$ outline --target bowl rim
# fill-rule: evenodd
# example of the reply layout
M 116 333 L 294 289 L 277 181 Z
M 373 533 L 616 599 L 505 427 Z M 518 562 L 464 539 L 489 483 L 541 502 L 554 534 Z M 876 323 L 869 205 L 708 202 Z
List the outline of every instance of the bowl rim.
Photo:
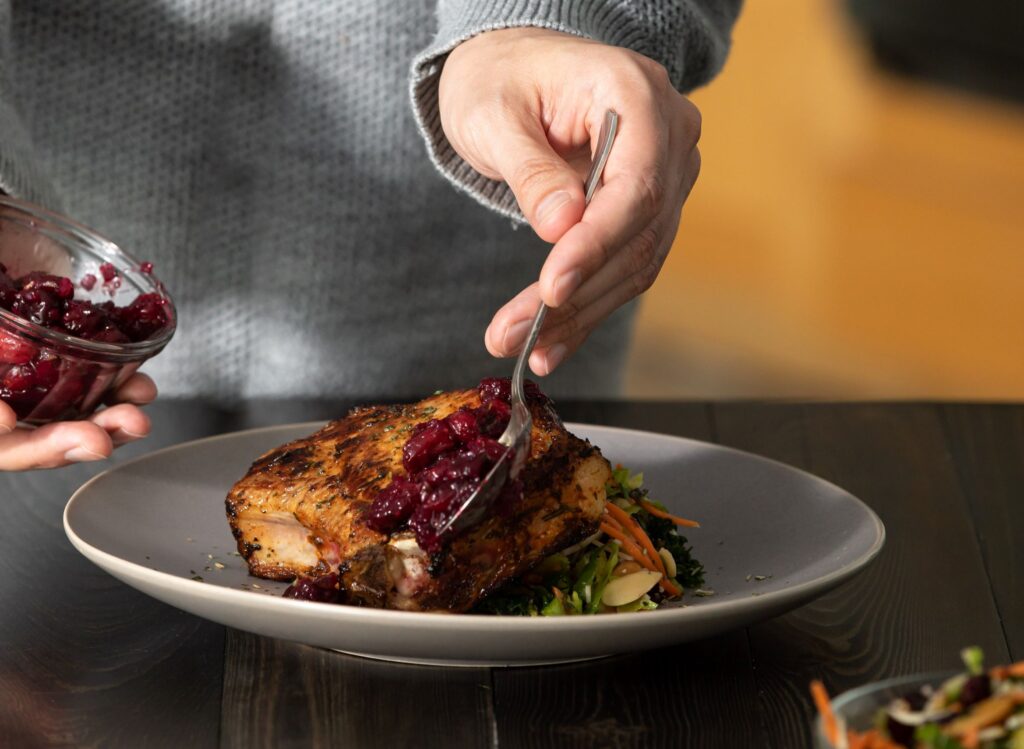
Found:
M 117 360 L 132 361 L 146 358 L 161 350 L 173 338 L 177 325 L 177 312 L 172 298 L 162 283 L 154 276 L 147 274 L 149 288 L 144 288 L 140 293 L 158 293 L 166 302 L 169 312 L 169 325 L 157 335 L 143 341 L 120 343 L 93 341 L 67 334 L 35 323 L 0 307 L 0 322 L 21 334 L 26 335 L 38 342 L 46 341 L 67 349 L 72 353 L 82 353 L 101 356 Z M 122 270 L 126 268 L 138 268 L 141 264 L 134 256 L 96 231 L 66 216 L 31 202 L 0 194 L 0 206 L 6 206 L 37 220 L 43 221 L 83 242 L 101 247 L 104 252 L 113 256 L 115 266 Z
M 947 680 L 959 674 L 963 673 L 963 669 L 948 669 L 943 670 L 924 672 L 892 677 L 867 683 L 842 692 L 830 700 L 833 711 L 845 727 L 846 717 L 841 713 L 848 705 L 861 698 L 876 692 L 880 692 L 890 688 L 931 685 L 937 687 Z M 815 715 L 814 725 L 819 739 L 823 746 L 828 746 L 821 715 Z

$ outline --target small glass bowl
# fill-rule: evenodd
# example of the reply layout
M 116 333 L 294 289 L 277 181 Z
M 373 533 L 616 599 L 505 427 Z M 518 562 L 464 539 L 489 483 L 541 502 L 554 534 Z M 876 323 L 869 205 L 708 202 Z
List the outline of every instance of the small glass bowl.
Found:
M 173 337 L 176 325 L 175 307 L 163 286 L 152 274 L 143 272 L 138 261 L 110 241 L 74 221 L 33 204 L 0 195 L 0 259 L 13 279 L 35 270 L 69 278 L 75 283 L 75 298 L 99 303 L 109 301 L 123 307 L 143 293 L 160 294 L 169 325 L 150 338 L 141 342 L 113 343 L 87 340 L 46 328 L 0 307 L 0 398 L 14 409 L 21 423 L 39 425 L 53 421 L 84 418 L 94 411 L 107 394 L 119 387 L 148 359 L 160 352 Z M 32 366 L 34 385 L 18 391 L 2 385 L 11 368 Z M 105 285 L 99 265 L 109 262 L 117 270 L 119 281 Z M 100 280 L 88 291 L 79 284 L 88 273 Z
M 845 722 L 846 728 L 858 731 L 866 731 L 874 727 L 877 714 L 894 700 L 909 693 L 915 692 L 928 685 L 937 688 L 959 671 L 947 671 L 898 677 L 872 683 L 847 691 L 831 700 L 831 704 L 836 717 Z M 825 735 L 820 715 L 815 721 L 815 746 L 819 749 L 839 749 L 831 744 Z

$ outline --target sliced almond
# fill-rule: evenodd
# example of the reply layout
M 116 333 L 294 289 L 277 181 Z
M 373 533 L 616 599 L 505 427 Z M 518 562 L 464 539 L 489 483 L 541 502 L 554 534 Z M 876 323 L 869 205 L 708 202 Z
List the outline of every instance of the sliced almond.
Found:
M 665 565 L 668 578 L 675 578 L 677 571 L 677 566 L 673 556 L 666 548 L 663 547 L 658 550 L 659 555 L 662 559 Z
M 646 569 L 634 561 L 629 560 L 618 564 L 613 571 L 612 576 L 614 579 Z
M 644 569 L 612 580 L 606 585 L 601 601 L 608 606 L 621 606 L 638 599 L 654 587 L 662 577 L 660 573 Z

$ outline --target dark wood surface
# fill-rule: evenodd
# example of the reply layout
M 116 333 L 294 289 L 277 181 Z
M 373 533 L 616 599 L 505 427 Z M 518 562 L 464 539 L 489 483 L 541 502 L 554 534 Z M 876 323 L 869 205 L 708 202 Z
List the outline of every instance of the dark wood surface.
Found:
M 867 502 L 886 522 L 886 549 L 864 573 L 813 603 L 774 620 L 703 641 L 667 649 L 559 667 L 508 669 L 441 669 L 379 663 L 224 628 L 170 608 L 117 582 L 76 553 L 63 535 L 61 512 L 74 488 L 106 466 L 88 465 L 55 471 L 0 475 L 0 746 L 227 747 L 337 746 L 342 747 L 808 747 L 811 741 L 807 682 L 820 677 L 834 693 L 885 676 L 956 667 L 960 647 L 979 643 L 993 662 L 1024 657 L 1024 407 L 1009 405 L 569 403 L 560 406 L 565 418 L 682 435 L 729 445 L 790 463 L 843 486 Z M 156 430 L 146 444 L 124 448 L 117 461 L 187 439 L 254 426 L 326 418 L 344 413 L 343 402 L 255 402 L 233 410 L 196 402 L 165 402 L 151 408 Z

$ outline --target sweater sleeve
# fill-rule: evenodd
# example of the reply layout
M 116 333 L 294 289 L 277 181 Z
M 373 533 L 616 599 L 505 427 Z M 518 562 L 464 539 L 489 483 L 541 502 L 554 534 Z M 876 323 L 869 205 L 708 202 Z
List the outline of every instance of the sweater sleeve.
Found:
M 0 0 L 0 193 L 22 198 L 55 209 L 59 209 L 54 190 L 39 167 L 34 154 L 28 129 L 13 99 L 11 82 L 12 68 L 10 62 L 12 58 L 11 31 L 11 3 L 7 0 Z
M 440 0 L 438 7 L 438 30 L 432 45 L 414 58 L 411 68 L 411 94 L 414 113 L 431 159 L 439 171 L 458 188 L 488 207 L 519 222 L 524 218 L 507 184 L 485 178 L 469 166 L 452 148 L 442 130 L 438 105 L 439 75 L 448 53 L 460 43 L 480 33 L 494 29 L 532 26 L 562 31 L 633 50 L 663 64 L 676 88 L 684 92 L 707 82 L 722 68 L 730 42 L 730 33 L 742 0 Z

